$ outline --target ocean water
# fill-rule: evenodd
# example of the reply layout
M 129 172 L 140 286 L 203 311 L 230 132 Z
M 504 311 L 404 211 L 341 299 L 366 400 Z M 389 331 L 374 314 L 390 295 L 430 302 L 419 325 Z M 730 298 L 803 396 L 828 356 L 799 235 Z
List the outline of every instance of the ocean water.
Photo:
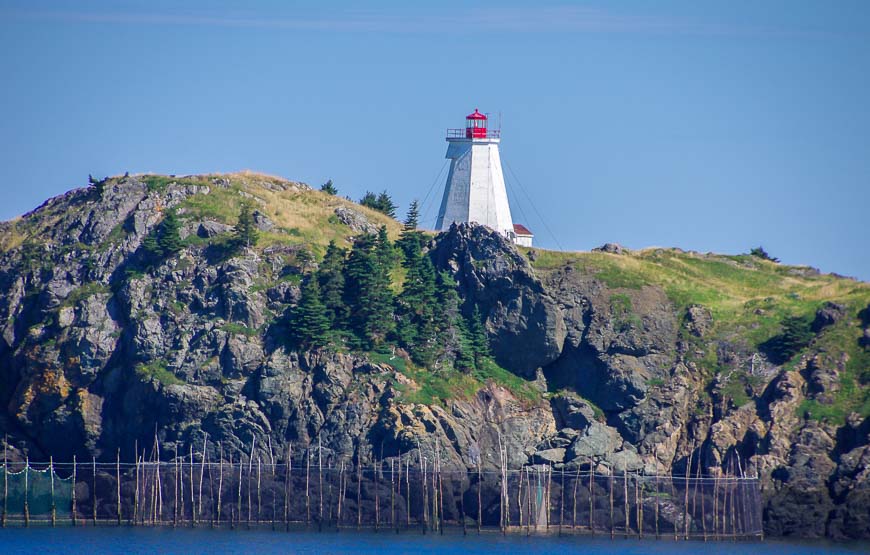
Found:
M 522 555 L 565 555 L 573 553 L 588 555 L 686 555 L 691 554 L 718 555 L 722 554 L 797 555 L 870 553 L 870 543 L 793 542 L 774 540 L 759 542 L 711 542 L 594 538 L 586 536 L 543 536 L 501 535 L 496 532 L 477 534 L 448 533 L 443 536 L 404 532 L 400 534 L 346 531 L 338 532 L 276 532 L 269 530 L 229 530 L 111 527 L 83 528 L 35 528 L 0 528 L 0 554 L 59 554 L 82 553 L 93 555 L 108 553 L 150 554 L 177 553 L 212 554 L 234 553 L 328 555 L 332 554 L 417 555 L 444 553 Z

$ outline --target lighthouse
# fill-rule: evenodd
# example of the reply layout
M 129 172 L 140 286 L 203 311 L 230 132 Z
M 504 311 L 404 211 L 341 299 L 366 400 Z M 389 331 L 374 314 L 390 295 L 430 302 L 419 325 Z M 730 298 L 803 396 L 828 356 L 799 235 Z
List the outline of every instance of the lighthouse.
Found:
M 517 243 L 517 236 L 512 218 L 506 190 L 499 151 L 500 130 L 488 129 L 488 117 L 476 110 L 467 116 L 465 129 L 448 129 L 446 138 L 448 145 L 446 156 L 451 162 L 443 197 L 436 224 L 436 230 L 446 230 L 454 223 L 474 222 L 489 227 Z M 531 234 L 524 228 L 529 237 L 524 237 L 522 243 L 531 246 Z

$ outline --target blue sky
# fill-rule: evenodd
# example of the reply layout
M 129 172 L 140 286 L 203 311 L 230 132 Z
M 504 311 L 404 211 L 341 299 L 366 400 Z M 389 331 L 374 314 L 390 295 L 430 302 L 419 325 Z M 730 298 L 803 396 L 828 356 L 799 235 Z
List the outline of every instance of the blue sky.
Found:
M 444 163 L 444 128 L 459 127 L 474 108 L 503 116 L 502 152 L 515 219 L 533 229 L 540 247 L 585 250 L 611 240 L 632 248 L 671 246 L 707 252 L 739 253 L 759 244 L 785 261 L 870 280 L 870 2 L 520 2 L 356 3 L 100 1 L 60 2 L 0 0 L 0 186 L 3 193 L 0 220 L 11 218 L 95 176 L 147 171 L 180 174 L 253 169 L 318 185 L 330 177 L 342 193 L 358 199 L 366 190 L 389 190 L 404 211 L 411 199 L 428 197 L 424 213 L 433 225 L 445 175 L 434 181 Z

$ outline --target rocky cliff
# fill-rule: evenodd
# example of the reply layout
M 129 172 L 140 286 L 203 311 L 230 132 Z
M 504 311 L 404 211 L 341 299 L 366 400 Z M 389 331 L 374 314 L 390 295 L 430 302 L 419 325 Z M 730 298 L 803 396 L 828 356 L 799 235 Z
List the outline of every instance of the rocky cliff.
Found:
M 357 205 L 278 178 L 248 174 L 178 178 L 154 176 L 116 178 L 54 198 L 20 219 L 0 224 L 0 424 L 15 457 L 48 458 L 133 456 L 134 443 L 149 444 L 156 430 L 167 453 L 209 440 L 231 450 L 319 444 L 334 457 L 387 458 L 439 441 L 451 466 L 471 467 L 478 452 L 487 466 L 496 466 L 498 442 L 506 446 L 512 467 L 541 462 L 571 468 L 592 464 L 651 472 L 756 473 L 762 478 L 766 530 L 775 535 L 870 537 L 870 384 L 870 285 L 745 256 L 722 256 L 659 248 L 633 253 L 614 246 L 592 253 L 562 253 L 516 248 L 481 226 L 459 226 L 430 240 L 428 251 L 437 268 L 454 275 L 462 302 L 480 308 L 498 370 L 485 374 L 449 377 L 440 369 L 416 368 L 400 351 L 388 354 L 326 349 L 300 352 L 287 347 L 288 313 L 299 300 L 299 282 L 315 265 L 329 239 L 349 244 L 354 235 L 386 224 L 395 236 L 398 224 Z M 143 242 L 171 209 L 182 223 L 183 250 L 153 268 L 139 265 Z M 223 246 L 241 200 L 255 203 L 260 246 L 229 255 Z M 776 346 L 788 317 L 807 317 L 809 336 L 786 358 Z

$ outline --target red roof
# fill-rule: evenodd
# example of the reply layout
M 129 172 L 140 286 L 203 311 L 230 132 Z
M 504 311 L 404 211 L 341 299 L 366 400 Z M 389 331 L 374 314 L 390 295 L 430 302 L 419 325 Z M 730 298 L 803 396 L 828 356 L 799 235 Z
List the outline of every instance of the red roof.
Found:
M 527 228 L 521 224 L 514 223 L 513 226 L 514 232 L 518 235 L 522 235 L 533 236 L 533 233 Z
M 483 114 L 480 113 L 477 108 L 476 108 L 474 112 L 466 117 L 466 119 L 477 120 L 487 120 L 487 116 Z

